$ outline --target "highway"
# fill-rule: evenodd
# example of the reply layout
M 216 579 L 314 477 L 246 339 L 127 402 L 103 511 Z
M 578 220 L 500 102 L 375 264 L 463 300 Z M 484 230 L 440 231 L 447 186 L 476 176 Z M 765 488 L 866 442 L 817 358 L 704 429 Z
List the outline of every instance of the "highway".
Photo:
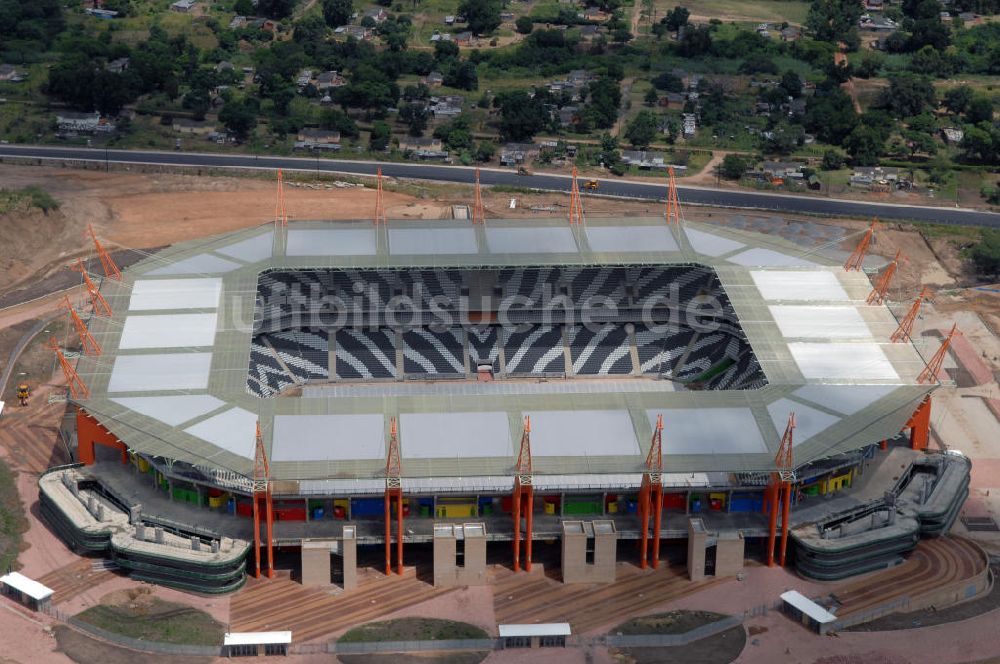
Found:
M 474 167 L 434 165 L 430 164 L 341 160 L 325 158 L 153 151 L 107 150 L 98 148 L 54 147 L 0 144 L 0 157 L 15 157 L 62 161 L 70 160 L 122 164 L 177 166 L 193 168 L 287 170 L 373 176 L 379 166 L 387 177 L 467 184 L 474 183 Z M 869 218 L 875 216 L 882 220 L 927 222 L 941 224 L 1000 228 L 1000 213 L 953 207 L 918 206 L 876 202 L 862 202 L 824 197 L 687 186 L 677 186 L 682 204 L 754 209 L 771 212 Z M 518 186 L 551 191 L 570 191 L 569 175 L 543 174 L 522 177 L 511 170 L 483 168 L 480 173 L 483 186 L 498 185 Z M 598 195 L 641 199 L 662 200 L 665 196 L 665 180 L 645 182 L 612 178 L 600 180 Z

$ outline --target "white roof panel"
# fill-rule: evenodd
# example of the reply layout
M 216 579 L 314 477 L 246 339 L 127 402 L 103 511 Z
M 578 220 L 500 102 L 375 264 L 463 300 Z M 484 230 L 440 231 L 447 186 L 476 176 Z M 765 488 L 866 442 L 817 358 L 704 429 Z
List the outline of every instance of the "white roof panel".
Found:
M 722 255 L 746 246 L 744 243 L 710 233 L 689 228 L 685 228 L 684 232 L 693 249 L 699 253 L 714 257 Z
M 213 345 L 216 329 L 217 313 L 201 314 L 132 315 L 125 318 L 119 349 L 173 348 L 186 347 L 208 347 Z
M 222 284 L 221 278 L 194 278 L 192 279 L 142 279 L 134 282 L 129 305 L 129 311 L 208 308 L 218 308 Z
M 536 624 L 502 624 L 498 625 L 499 634 L 500 638 L 513 637 L 554 636 L 567 636 L 571 635 L 570 623 L 538 623 Z
M 754 270 L 749 273 L 763 298 L 767 300 L 810 301 L 846 301 L 850 299 L 834 272 L 820 270 Z
M 739 253 L 726 259 L 730 262 L 749 267 L 754 266 L 799 267 L 815 266 L 815 263 L 806 259 L 765 248 L 756 247 Z
M 474 254 L 478 253 L 478 247 L 475 228 L 467 226 L 457 226 L 453 228 L 420 229 L 410 228 L 394 228 L 389 230 L 389 243 L 390 253 L 396 255 Z
M 768 405 L 767 410 L 779 434 L 783 434 L 787 426 L 789 413 L 795 412 L 796 426 L 793 432 L 793 447 L 804 442 L 838 422 L 841 418 L 818 410 L 786 398 L 782 398 Z
M 383 414 L 370 414 L 310 415 L 275 415 L 271 461 L 334 461 L 360 459 L 385 459 L 385 420 Z
M 148 271 L 146 275 L 181 275 L 190 274 L 194 275 L 224 273 L 237 269 L 242 264 L 208 253 L 202 253 Z
M 615 456 L 628 456 L 641 454 L 631 417 L 627 410 L 574 410 L 570 411 L 535 411 L 524 413 L 531 416 L 531 439 L 532 455 L 536 457 L 566 456 L 571 457 Z
M 768 449 L 759 430 L 751 408 L 695 408 L 646 410 L 651 427 L 655 427 L 657 416 L 662 414 L 664 422 L 663 439 L 663 454 L 668 455 L 740 454 L 749 453 L 766 453 Z
M 292 631 L 276 631 L 274 632 L 230 632 L 224 634 L 224 646 L 245 645 L 290 644 L 292 639 Z
M 791 590 L 783 593 L 780 597 L 783 601 L 790 605 L 820 624 L 824 624 L 836 621 L 836 617 L 821 606 L 810 600 L 797 591 Z
M 585 231 L 589 245 L 592 251 L 601 252 L 664 252 L 677 251 L 678 247 L 676 241 L 666 224 L 659 226 L 599 226 L 587 227 Z
M 769 305 L 769 309 L 784 337 L 789 338 L 872 339 L 872 333 L 859 311 L 852 306 Z
M 403 459 L 464 458 L 493 457 L 512 457 L 513 453 L 508 417 L 506 412 L 450 412 L 446 413 L 405 413 L 400 415 L 400 431 L 401 453 Z
M 800 387 L 792 393 L 793 396 L 819 404 L 825 407 L 850 416 L 868 406 L 895 390 L 897 386 L 889 385 L 833 385 L 813 384 Z
M 183 430 L 196 437 L 200 438 L 234 454 L 250 459 L 254 459 L 256 443 L 256 425 L 258 417 L 255 413 L 236 407 L 209 418 Z
M 171 426 L 175 426 L 215 410 L 223 406 L 225 402 L 211 395 L 172 395 L 170 396 L 136 397 L 123 397 L 110 399 L 112 402 L 151 418 L 155 419 Z
M 127 392 L 172 390 L 207 389 L 212 353 L 180 353 L 137 355 L 121 355 L 115 358 L 108 386 L 108 392 Z
M 54 591 L 42 584 L 23 575 L 18 572 L 10 572 L 0 578 L 0 584 L 6 585 L 16 589 L 26 595 L 37 601 L 40 601 L 52 596 Z
M 215 249 L 214 252 L 252 263 L 271 257 L 273 248 L 273 231 L 268 231 L 262 234 Z
M 878 343 L 818 343 L 794 342 L 789 344 L 789 349 L 804 377 L 813 380 L 836 379 L 861 380 L 899 380 L 899 376 Z
M 566 253 L 574 253 L 578 250 L 572 230 L 568 227 L 513 227 L 487 227 L 486 232 L 487 245 L 491 253 L 502 254 Z
M 327 229 L 292 229 L 287 232 L 287 245 L 286 252 L 288 256 L 371 256 L 376 254 L 376 236 L 374 227 L 350 227 Z

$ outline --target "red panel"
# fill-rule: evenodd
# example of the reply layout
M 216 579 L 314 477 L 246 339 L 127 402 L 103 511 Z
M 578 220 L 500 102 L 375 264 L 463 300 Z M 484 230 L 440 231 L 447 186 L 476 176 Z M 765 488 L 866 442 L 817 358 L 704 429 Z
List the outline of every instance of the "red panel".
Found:
M 686 507 L 686 494 L 670 493 L 666 493 L 663 497 L 663 507 L 669 509 L 675 509 L 684 510 Z
M 306 512 L 305 508 L 283 508 L 283 509 L 274 509 L 274 516 L 275 520 L 286 521 L 306 521 Z
M 236 512 L 238 515 L 250 517 L 252 514 L 253 509 L 252 507 L 252 503 L 237 502 L 236 507 Z

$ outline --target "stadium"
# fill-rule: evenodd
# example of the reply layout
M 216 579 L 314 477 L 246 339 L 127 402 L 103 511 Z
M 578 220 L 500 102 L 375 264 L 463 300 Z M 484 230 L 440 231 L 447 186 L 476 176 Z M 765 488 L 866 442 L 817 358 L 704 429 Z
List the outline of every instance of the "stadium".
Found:
M 879 299 L 870 305 L 870 277 L 772 236 L 688 222 L 668 224 L 661 217 L 560 220 L 321 222 L 278 223 L 164 249 L 93 288 L 110 310 L 89 320 L 86 330 L 99 351 L 65 363 L 78 413 L 72 428 L 80 464 L 52 471 L 40 480 L 43 515 L 75 549 L 111 556 L 134 576 L 184 588 L 224 592 L 240 587 L 246 568 L 273 570 L 272 549 L 301 550 L 304 581 L 312 548 L 343 558 L 345 587 L 356 547 L 385 547 L 386 571 L 403 569 L 403 545 L 434 544 L 435 577 L 455 561 L 438 561 L 438 540 L 458 537 L 470 557 L 472 539 L 483 537 L 482 550 L 513 547 L 514 569 L 531 566 L 531 541 L 563 540 L 563 565 L 574 528 L 583 533 L 587 554 L 577 566 L 580 580 L 614 580 L 592 549 L 603 533 L 635 544 L 611 549 L 610 555 L 658 563 L 660 541 L 682 541 L 702 527 L 719 574 L 724 540 L 772 562 L 776 536 L 785 560 L 785 540 L 776 529 L 779 494 L 795 546 L 787 549 L 801 574 L 834 579 L 889 564 L 922 536 L 947 532 L 968 490 L 969 463 L 960 455 L 926 455 L 931 393 L 939 382 L 908 338 L 891 342 L 901 323 Z M 879 447 L 905 430 L 911 434 L 904 479 L 878 477 Z M 913 513 L 904 519 L 874 517 L 902 495 Z M 885 482 L 867 498 L 847 490 L 864 475 L 866 485 Z

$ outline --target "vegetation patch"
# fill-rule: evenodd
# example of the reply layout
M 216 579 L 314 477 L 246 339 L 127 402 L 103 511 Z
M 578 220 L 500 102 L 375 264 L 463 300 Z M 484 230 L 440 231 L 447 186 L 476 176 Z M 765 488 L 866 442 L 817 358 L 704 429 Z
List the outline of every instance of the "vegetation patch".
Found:
M 11 470 L 4 462 L 0 460 L 0 571 L 5 571 L 14 566 L 20 549 L 22 535 L 27 529 L 28 525 L 24 515 L 24 508 L 17 491 L 15 474 Z
M 666 635 L 683 634 L 699 627 L 713 623 L 726 618 L 723 614 L 707 611 L 676 610 L 660 614 L 635 618 L 628 621 L 611 630 L 611 634 L 632 635 L 647 635 L 651 634 Z
M 32 208 L 36 208 L 46 213 L 59 208 L 59 202 L 43 189 L 35 186 L 30 186 L 22 189 L 14 190 L 0 189 L 0 215 L 18 211 L 26 211 Z
M 103 599 L 101 604 L 77 614 L 76 619 L 110 632 L 131 638 L 152 642 L 193 645 L 220 645 L 226 628 L 205 612 L 186 605 L 164 601 L 151 595 L 149 589 L 140 588 L 113 593 Z
M 354 628 L 343 635 L 337 642 L 346 643 L 396 641 L 458 640 L 467 639 L 485 639 L 490 637 L 484 630 L 471 624 L 456 621 L 428 618 L 403 618 L 394 620 L 370 623 Z

